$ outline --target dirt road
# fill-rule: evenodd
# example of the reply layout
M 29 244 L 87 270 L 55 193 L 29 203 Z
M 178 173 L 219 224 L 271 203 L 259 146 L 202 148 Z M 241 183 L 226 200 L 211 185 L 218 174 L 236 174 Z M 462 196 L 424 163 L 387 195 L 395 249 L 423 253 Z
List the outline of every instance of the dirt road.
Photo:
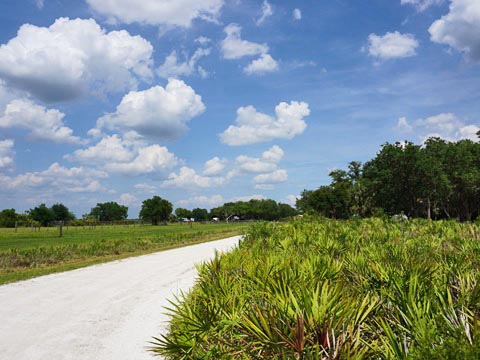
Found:
M 0 360 L 66 360 L 70 359 L 101 360 L 131 360 L 156 359 L 145 350 L 152 336 L 159 336 L 167 319 L 163 308 L 175 294 L 192 286 L 196 275 L 194 264 L 212 258 L 215 250 L 226 251 L 237 245 L 240 236 L 221 240 L 93 266 L 68 272 L 49 275 L 26 281 L 0 286 Z

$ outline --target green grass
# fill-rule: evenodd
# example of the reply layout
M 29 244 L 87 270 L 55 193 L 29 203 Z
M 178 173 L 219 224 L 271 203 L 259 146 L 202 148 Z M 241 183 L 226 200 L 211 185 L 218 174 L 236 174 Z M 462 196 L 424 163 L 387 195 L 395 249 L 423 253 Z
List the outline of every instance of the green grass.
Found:
M 93 228 L 87 227 L 63 227 L 63 237 L 59 238 L 59 232 L 57 228 L 42 228 L 38 231 L 33 231 L 29 228 L 19 228 L 16 233 L 14 229 L 0 229 L 0 284 L 26 279 L 55 272 L 69 270 L 102 262 L 203 242 L 240 234 L 246 226 L 242 224 L 204 224 L 196 223 L 191 227 L 187 224 L 171 224 L 164 226 L 137 225 L 97 226 Z
M 254 225 L 235 251 L 218 257 L 200 267 L 199 279 L 192 291 L 173 302 L 169 309 L 171 320 L 169 334 L 154 339 L 151 350 L 170 359 L 480 359 L 480 230 L 479 225 L 416 220 L 407 222 L 375 219 L 345 221 L 306 218 L 286 224 L 267 223 Z

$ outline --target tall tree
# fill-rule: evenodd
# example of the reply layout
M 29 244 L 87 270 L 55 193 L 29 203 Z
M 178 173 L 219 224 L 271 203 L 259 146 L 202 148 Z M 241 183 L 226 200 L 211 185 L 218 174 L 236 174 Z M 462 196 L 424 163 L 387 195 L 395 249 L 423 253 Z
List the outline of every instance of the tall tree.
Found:
M 175 214 L 178 219 L 185 219 L 183 218 L 190 219 L 192 216 L 192 211 L 189 210 L 184 208 L 178 208 L 176 209 L 175 210 Z
M 90 216 L 91 216 L 100 221 L 108 221 L 123 220 L 127 218 L 128 214 L 128 207 L 119 204 L 115 202 L 108 202 L 104 203 L 97 203 L 96 207 L 91 210 Z
M 58 203 L 51 206 L 51 209 L 53 213 L 53 219 L 57 221 L 65 221 L 74 220 L 75 218 L 74 214 L 70 212 L 68 208 L 64 205 L 60 203 Z
M 141 210 L 139 215 L 141 219 L 151 221 L 152 225 L 158 225 L 158 222 L 163 222 L 165 225 L 169 218 L 169 217 L 172 212 L 173 208 L 172 204 L 167 200 L 163 199 L 157 195 L 152 198 L 143 201 Z
M 192 210 L 192 216 L 195 220 L 196 221 L 206 221 L 208 218 L 208 210 L 206 209 L 200 208 L 196 208 Z
M 38 222 L 44 226 L 46 226 L 51 222 L 54 220 L 54 215 L 51 209 L 46 206 L 45 204 L 42 204 L 32 209 L 29 210 L 29 214 L 32 219 Z
M 15 224 L 18 219 L 18 215 L 15 211 L 15 209 L 5 209 L 0 212 L 0 227 L 15 227 Z

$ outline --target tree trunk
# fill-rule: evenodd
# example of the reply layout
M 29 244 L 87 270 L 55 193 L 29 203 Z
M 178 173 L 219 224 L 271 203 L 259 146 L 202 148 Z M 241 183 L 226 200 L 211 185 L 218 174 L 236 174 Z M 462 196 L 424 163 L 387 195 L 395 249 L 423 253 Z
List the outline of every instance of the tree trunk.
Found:
M 429 197 L 427 200 L 427 219 L 430 220 L 431 220 L 431 203 Z

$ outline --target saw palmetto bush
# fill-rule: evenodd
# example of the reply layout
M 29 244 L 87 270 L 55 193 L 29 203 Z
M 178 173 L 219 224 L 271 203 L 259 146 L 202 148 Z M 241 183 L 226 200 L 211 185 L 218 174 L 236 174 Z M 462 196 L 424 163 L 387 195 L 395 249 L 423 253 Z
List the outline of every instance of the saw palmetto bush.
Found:
M 480 230 L 478 225 L 453 222 L 431 222 L 419 220 L 404 222 L 375 219 L 343 221 L 309 218 L 305 218 L 285 224 L 263 223 L 252 226 L 238 248 L 228 254 L 218 255 L 211 261 L 199 266 L 199 279 L 192 291 L 173 301 L 169 310 L 171 317 L 169 333 L 152 341 L 152 351 L 169 359 L 442 359 L 476 359 L 480 358 Z

